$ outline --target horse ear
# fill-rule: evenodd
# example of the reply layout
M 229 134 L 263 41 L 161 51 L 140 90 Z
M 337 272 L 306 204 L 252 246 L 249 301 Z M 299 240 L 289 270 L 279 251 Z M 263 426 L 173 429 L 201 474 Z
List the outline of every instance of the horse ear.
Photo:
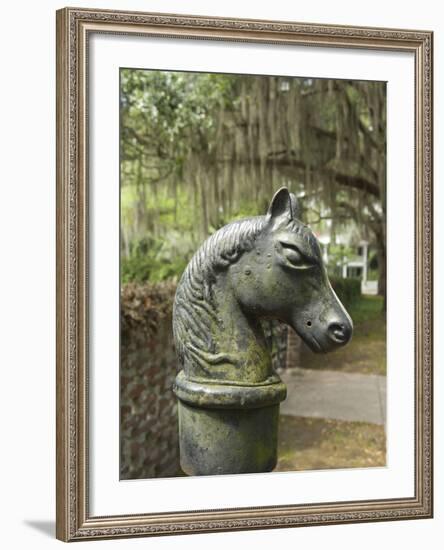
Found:
M 296 219 L 300 220 L 301 218 L 302 213 L 302 209 L 300 204 L 296 197 L 293 193 L 289 193 L 290 201 L 291 215 L 292 219 Z
M 291 202 L 290 195 L 286 187 L 282 187 L 275 193 L 271 201 L 270 205 L 268 209 L 267 216 L 272 219 L 279 217 L 285 214 L 291 217 Z
M 290 193 L 286 187 L 283 187 L 276 192 L 271 201 L 270 205 L 268 209 L 267 216 L 270 219 L 274 219 L 283 215 L 285 215 L 292 219 L 297 217 L 299 213 L 299 209 L 296 198 L 294 194 Z

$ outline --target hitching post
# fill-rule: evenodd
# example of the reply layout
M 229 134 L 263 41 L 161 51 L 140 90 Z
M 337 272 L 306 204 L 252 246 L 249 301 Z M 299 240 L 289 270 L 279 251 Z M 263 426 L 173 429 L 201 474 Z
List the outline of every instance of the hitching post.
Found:
M 286 387 L 271 367 L 271 355 L 266 343 L 261 323 L 263 319 L 278 319 L 293 328 L 314 352 L 325 352 L 346 344 L 351 338 L 353 323 L 330 285 L 317 239 L 309 228 L 300 221 L 296 198 L 283 187 L 274 196 L 266 215 L 233 222 L 223 227 L 206 240 L 190 261 L 178 285 L 173 310 L 173 327 L 176 350 L 182 369 L 177 376 L 174 389 L 178 399 L 180 460 L 183 471 L 189 475 L 212 475 L 271 471 L 277 463 L 279 404 L 286 396 Z

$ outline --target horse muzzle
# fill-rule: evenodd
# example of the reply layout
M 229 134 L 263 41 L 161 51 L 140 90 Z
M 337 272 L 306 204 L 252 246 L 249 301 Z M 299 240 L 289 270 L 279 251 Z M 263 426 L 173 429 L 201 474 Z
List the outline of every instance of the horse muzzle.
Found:
M 301 319 L 297 319 L 294 323 L 290 323 L 303 340 L 314 353 L 326 353 L 334 350 L 347 344 L 351 339 L 353 331 L 353 324 L 351 319 L 344 309 L 344 315 L 326 316 L 327 318 L 323 316 L 319 319 L 307 319 L 301 323 Z

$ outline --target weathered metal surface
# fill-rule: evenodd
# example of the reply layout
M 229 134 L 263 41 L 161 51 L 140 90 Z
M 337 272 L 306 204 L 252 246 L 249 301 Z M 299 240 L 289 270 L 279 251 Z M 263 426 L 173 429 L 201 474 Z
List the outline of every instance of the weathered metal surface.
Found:
M 311 230 L 298 219 L 296 198 L 283 187 L 273 197 L 267 215 L 234 222 L 222 228 L 206 240 L 190 261 L 177 288 L 173 313 L 173 326 L 176 350 L 182 370 L 176 380 L 175 391 L 179 400 L 181 465 L 185 472 L 193 475 L 268 471 L 275 465 L 279 403 L 285 398 L 285 387 L 272 369 L 270 356 L 260 320 L 274 318 L 289 324 L 314 352 L 326 352 L 346 344 L 351 338 L 352 322 L 330 285 L 317 240 Z
M 187 475 L 205 475 L 264 472 L 272 471 L 277 461 L 277 445 L 279 410 L 279 404 L 251 409 L 221 409 L 193 407 L 179 400 L 179 423 L 180 455 L 181 468 Z

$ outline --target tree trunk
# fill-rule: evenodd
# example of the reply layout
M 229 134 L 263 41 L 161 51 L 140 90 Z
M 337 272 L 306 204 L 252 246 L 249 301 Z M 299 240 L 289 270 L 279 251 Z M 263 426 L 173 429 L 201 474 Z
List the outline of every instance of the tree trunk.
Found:
M 378 294 L 383 297 L 383 311 L 386 312 L 386 262 L 387 264 L 386 255 L 386 250 L 385 243 L 383 239 L 377 238 L 377 247 L 378 269 L 379 273 L 378 280 Z

